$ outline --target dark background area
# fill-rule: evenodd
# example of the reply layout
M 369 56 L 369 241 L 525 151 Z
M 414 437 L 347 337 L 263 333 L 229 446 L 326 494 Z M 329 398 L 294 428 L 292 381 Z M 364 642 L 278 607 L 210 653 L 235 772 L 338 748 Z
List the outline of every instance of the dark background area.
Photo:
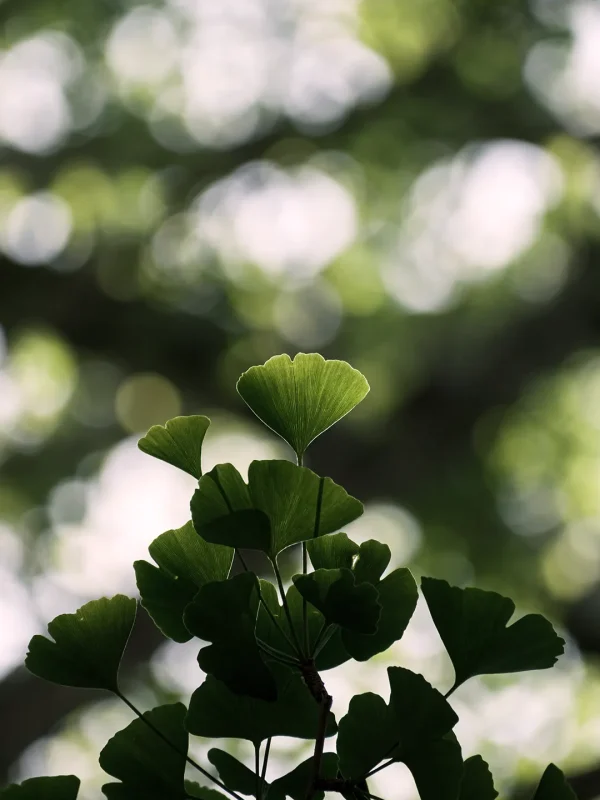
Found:
M 29 637 L 54 616 L 98 595 L 135 590 L 130 564 L 163 529 L 185 523 L 190 484 L 135 451 L 135 440 L 149 427 L 179 413 L 206 413 L 214 418 L 208 460 L 241 463 L 284 451 L 251 417 L 234 391 L 240 372 L 280 352 L 314 351 L 347 360 L 365 373 L 373 390 L 355 414 L 314 443 L 308 465 L 342 484 L 367 504 L 360 535 L 384 535 L 412 570 L 508 593 L 520 609 L 546 612 L 568 639 L 568 653 L 557 672 L 479 684 L 458 702 L 483 705 L 464 723 L 469 745 L 496 765 L 507 793 L 529 785 L 549 760 L 565 765 L 582 800 L 600 797 L 600 677 L 596 662 L 600 646 L 600 158 L 600 3 L 451 1 L 301 2 L 177 0 L 161 3 L 4 0 L 0 7 L 0 386 L 0 782 L 80 764 L 93 796 L 95 745 L 118 719 L 101 715 L 90 694 L 43 684 L 20 668 Z M 126 664 L 133 687 L 143 677 L 160 693 L 178 690 L 165 676 L 174 662 L 148 622 L 140 616 Z M 437 653 L 414 636 L 403 655 L 435 678 Z

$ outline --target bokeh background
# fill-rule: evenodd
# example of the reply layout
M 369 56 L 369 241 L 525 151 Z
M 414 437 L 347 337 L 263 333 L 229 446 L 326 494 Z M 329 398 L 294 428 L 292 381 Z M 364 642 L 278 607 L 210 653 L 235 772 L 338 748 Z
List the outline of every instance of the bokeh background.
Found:
M 572 776 L 581 800 L 600 797 L 600 124 L 600 1 L 543 0 L 158 0 L 144 4 L 122 0 L 2 0 L 0 44 L 0 784 L 38 774 L 77 772 L 84 780 L 83 800 L 101 798 L 97 751 L 132 715 L 101 695 L 53 687 L 27 675 L 21 665 L 29 638 L 54 616 L 102 594 L 135 593 L 131 563 L 161 531 L 186 523 L 193 479 L 138 452 L 135 441 L 149 426 L 181 413 L 207 413 L 214 421 L 207 438 L 205 466 L 230 460 L 243 470 L 253 458 L 286 455 L 282 445 L 255 420 L 234 392 L 240 371 L 279 352 L 313 351 L 348 360 L 367 375 L 372 393 L 353 414 L 315 443 L 307 462 L 366 502 L 366 514 L 347 531 L 358 539 L 376 537 L 391 543 L 395 562 L 451 581 L 503 591 L 516 599 L 519 612 L 544 611 L 568 640 L 567 654 L 553 671 L 471 681 L 454 695 L 464 752 L 488 758 L 506 798 L 533 784 L 548 761 L 556 761 Z M 197 686 L 196 645 L 174 648 L 140 616 L 124 667 L 128 691 L 144 708 Z M 420 607 L 403 641 L 372 664 L 345 667 L 327 675 L 339 716 L 355 691 L 385 687 L 385 666 L 397 662 L 421 671 L 440 689 L 450 685 L 451 670 L 425 609 Z M 399 800 L 415 797 L 410 777 L 398 767 L 379 774 L 374 787 Z

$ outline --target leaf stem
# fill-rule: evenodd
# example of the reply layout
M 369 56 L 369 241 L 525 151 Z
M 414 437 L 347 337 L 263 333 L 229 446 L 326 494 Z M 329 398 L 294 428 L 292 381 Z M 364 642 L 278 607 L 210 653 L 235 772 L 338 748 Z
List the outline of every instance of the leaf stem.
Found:
M 319 706 L 319 712 L 318 725 L 312 762 L 311 776 L 307 791 L 306 800 L 312 800 L 313 796 L 317 789 L 320 776 L 320 771 L 323 754 L 328 715 L 331 709 L 333 699 L 327 691 L 322 679 L 318 672 L 312 659 L 308 659 L 301 664 L 302 675 L 305 683 L 311 694 Z
M 260 756 L 260 743 L 254 743 L 255 761 L 256 790 L 256 800 L 261 800 L 261 789 Z
M 320 652 L 319 645 L 327 630 L 331 626 L 324 620 L 315 640 L 310 656 L 313 658 Z
M 295 645 L 295 650 L 300 657 L 304 657 L 304 654 L 294 627 L 281 576 L 275 556 L 275 558 L 271 561 L 282 600 L 283 606 Z
M 271 620 L 274 625 L 293 650 L 297 650 L 294 643 L 290 638 L 283 627 L 279 623 L 277 619 L 268 605 L 265 600 L 261 590 L 260 583 L 259 581 L 258 588 L 259 600 L 262 604 Z M 246 572 L 250 571 L 239 549 L 236 548 L 236 552 L 241 562 L 243 567 Z
M 262 649 L 270 656 L 288 665 L 297 667 L 300 663 L 297 659 L 270 645 L 258 637 L 256 637 L 257 645 Z
M 386 768 L 392 764 L 397 760 L 391 757 L 389 760 L 371 770 L 365 775 L 365 779 Z M 396 747 L 398 743 L 396 743 L 392 749 Z
M 263 793 L 266 778 L 266 774 L 272 740 L 270 736 L 267 740 L 266 745 L 262 768 L 261 777 L 261 798 Z
M 237 800 L 243 800 L 240 795 L 227 787 L 223 782 L 206 770 L 185 753 L 181 752 L 163 733 L 138 710 L 132 702 L 119 691 L 116 694 L 134 713 L 142 722 L 173 750 L 182 757 L 191 765 L 207 778 L 213 782 Z

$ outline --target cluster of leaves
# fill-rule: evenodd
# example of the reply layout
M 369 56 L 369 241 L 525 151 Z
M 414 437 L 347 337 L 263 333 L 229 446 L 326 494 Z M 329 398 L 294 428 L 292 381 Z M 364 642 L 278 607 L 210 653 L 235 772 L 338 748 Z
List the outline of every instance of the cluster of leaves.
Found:
M 400 568 L 385 574 L 391 557 L 389 548 L 373 539 L 358 545 L 339 529 L 362 514 L 362 505 L 339 485 L 301 465 L 309 444 L 360 402 L 370 390 L 364 376 L 342 361 L 326 361 L 317 354 L 299 354 L 293 361 L 282 355 L 244 373 L 238 383 L 238 392 L 255 414 L 294 449 L 298 463 L 280 460 L 252 462 L 246 483 L 232 464 L 221 464 L 203 475 L 200 455 L 209 420 L 202 416 L 179 417 L 151 429 L 139 443 L 142 450 L 188 472 L 199 481 L 191 502 L 191 522 L 161 535 L 148 547 L 153 562 L 139 561 L 134 564 L 141 603 L 163 634 L 174 642 L 202 639 L 197 662 L 207 675 L 186 706 L 179 702 L 139 712 L 120 690 L 117 671 L 136 617 L 136 600 L 120 595 L 87 603 L 74 614 L 60 615 L 47 626 L 51 638 L 33 636 L 25 664 L 34 674 L 59 684 L 108 690 L 126 702 L 138 718 L 111 738 L 100 754 L 100 767 L 116 780 L 102 786 L 107 800 L 218 800 L 226 795 L 241 800 L 242 794 L 261 800 L 314 800 L 330 790 L 352 800 L 372 798 L 368 778 L 396 761 L 407 765 L 423 800 L 493 800 L 497 795 L 488 766 L 479 755 L 464 759 L 453 729 L 458 719 L 447 697 L 471 676 L 552 667 L 565 644 L 541 615 L 528 615 L 508 626 L 515 609 L 512 601 L 493 592 L 453 587 L 441 580 L 423 578 L 420 588 L 455 669 L 455 682 L 445 697 L 418 674 L 399 666 L 389 668 L 390 702 L 370 692 L 353 697 L 346 715 L 337 724 L 321 673 L 352 658 L 364 662 L 400 640 L 417 604 L 418 590 L 410 571 Z M 34 778 L 0 792 L 1 800 L 75 800 L 80 786 L 76 776 Z M 267 767 L 273 738 L 281 735 L 314 741 L 314 754 L 286 775 L 268 782 Z M 207 756 L 217 775 L 188 756 L 189 735 L 246 739 L 255 750 L 254 769 L 215 746 Z M 550 764 L 542 778 L 533 800 L 572 800 L 575 796 L 558 768 Z M 277 559 L 284 549 L 301 544 L 302 570 L 285 589 Z M 275 582 L 261 579 L 247 567 L 243 551 L 251 549 L 263 552 L 272 566 Z M 185 780 L 187 763 L 219 789 Z M 337 734 L 336 752 L 324 752 L 325 740 Z

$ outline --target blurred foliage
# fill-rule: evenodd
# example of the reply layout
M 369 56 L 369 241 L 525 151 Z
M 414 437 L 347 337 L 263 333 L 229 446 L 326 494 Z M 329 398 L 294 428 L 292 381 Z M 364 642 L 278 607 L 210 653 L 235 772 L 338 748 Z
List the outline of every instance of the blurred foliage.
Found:
M 340 481 L 368 504 L 366 519 L 384 527 L 414 569 L 508 593 L 528 609 L 547 612 L 571 632 L 573 670 L 583 670 L 579 692 L 595 697 L 594 653 L 600 652 L 600 535 L 598 502 L 597 413 L 600 173 L 599 6 L 596 0 L 407 1 L 223 0 L 171 0 L 142 4 L 4 0 L 0 5 L 0 540 L 3 556 L 0 608 L 5 640 L 0 666 L 8 675 L 43 619 L 103 591 L 128 590 L 133 580 L 126 567 L 162 531 L 185 523 L 176 510 L 188 489 L 135 460 L 128 437 L 179 413 L 222 413 L 206 443 L 218 460 L 287 456 L 279 443 L 261 437 L 249 415 L 238 417 L 231 388 L 240 372 L 280 351 L 314 350 L 349 361 L 366 375 L 372 387 L 368 400 L 326 445 L 316 444 L 310 466 Z M 6 772 L 28 745 L 67 713 L 59 710 L 37 726 L 14 732 L 0 771 Z M 596 742 L 583 723 L 565 739 L 564 750 L 581 769 L 581 741 Z M 154 497 L 155 506 L 142 510 L 135 488 L 123 490 L 125 472 Z M 533 773 L 524 744 L 514 757 L 525 775 Z M 578 661 L 577 641 L 585 651 L 585 668 Z

